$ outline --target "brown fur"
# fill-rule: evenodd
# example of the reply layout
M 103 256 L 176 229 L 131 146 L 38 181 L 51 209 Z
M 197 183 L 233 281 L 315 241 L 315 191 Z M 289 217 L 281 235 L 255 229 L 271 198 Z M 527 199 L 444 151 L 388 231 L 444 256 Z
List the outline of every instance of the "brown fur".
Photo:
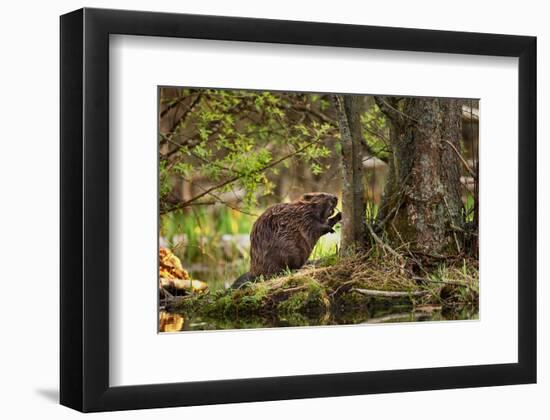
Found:
M 303 195 L 298 201 L 273 205 L 266 210 L 254 223 L 251 234 L 251 262 L 250 271 L 238 279 L 232 287 L 238 287 L 248 281 L 262 275 L 268 277 L 279 273 L 286 269 L 298 269 L 305 264 L 319 238 L 326 233 L 334 232 L 332 227 L 341 220 L 340 212 L 331 218 L 338 201 L 336 196 L 325 193 L 309 193 Z

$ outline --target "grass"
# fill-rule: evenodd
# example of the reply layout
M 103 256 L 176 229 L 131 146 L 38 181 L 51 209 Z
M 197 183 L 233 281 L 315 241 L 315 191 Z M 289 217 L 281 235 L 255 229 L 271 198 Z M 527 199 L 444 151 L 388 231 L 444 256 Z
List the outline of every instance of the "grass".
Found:
M 337 258 L 340 239 L 340 231 L 337 226 L 335 233 L 322 236 L 318 241 L 313 250 L 311 254 L 309 259 L 313 261 L 320 260 L 328 260 L 332 259 Z
M 214 245 L 219 243 L 223 235 L 230 235 L 249 234 L 256 217 L 238 211 L 225 206 L 221 206 L 213 209 L 197 206 L 185 211 L 176 211 L 162 216 L 160 222 L 160 235 L 167 241 L 170 248 L 180 248 L 178 257 L 184 261 L 191 262 L 202 259 L 206 254 L 215 257 L 220 257 L 219 252 Z
M 208 282 L 211 290 L 223 289 L 239 276 L 248 270 L 249 262 L 249 247 L 239 242 L 239 236 L 248 237 L 249 233 L 256 218 L 252 216 L 224 206 L 204 207 L 197 206 L 183 211 L 176 211 L 162 216 L 160 220 L 160 235 L 165 240 L 167 245 L 181 261 L 183 265 L 191 274 L 192 278 Z

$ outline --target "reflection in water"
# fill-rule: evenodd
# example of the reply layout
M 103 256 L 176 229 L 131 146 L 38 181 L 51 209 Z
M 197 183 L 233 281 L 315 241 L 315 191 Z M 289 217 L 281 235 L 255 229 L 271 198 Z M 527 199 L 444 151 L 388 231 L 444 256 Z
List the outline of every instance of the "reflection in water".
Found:
M 311 318 L 298 313 L 284 318 L 251 316 L 245 318 L 229 319 L 198 318 L 189 319 L 179 314 L 159 311 L 159 332 L 197 331 L 204 330 L 237 329 L 245 329 L 279 327 L 315 326 L 330 325 L 373 324 L 411 322 L 478 319 L 478 309 L 470 306 L 459 308 L 446 309 L 439 306 L 427 305 L 414 308 L 406 306 L 395 306 L 391 308 L 383 308 L 367 311 L 356 311 L 345 313 L 337 313 L 325 314 L 321 317 Z
M 167 311 L 159 311 L 159 332 L 175 332 L 182 331 L 184 324 L 184 317 L 178 314 L 166 312 Z

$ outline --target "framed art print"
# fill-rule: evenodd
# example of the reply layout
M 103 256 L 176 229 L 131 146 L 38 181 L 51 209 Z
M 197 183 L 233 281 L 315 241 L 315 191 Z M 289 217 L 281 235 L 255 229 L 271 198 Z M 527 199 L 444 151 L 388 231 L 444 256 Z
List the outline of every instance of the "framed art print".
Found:
M 61 16 L 61 403 L 84 412 L 529 383 L 536 381 L 536 41 L 535 37 L 96 9 L 83 9 Z

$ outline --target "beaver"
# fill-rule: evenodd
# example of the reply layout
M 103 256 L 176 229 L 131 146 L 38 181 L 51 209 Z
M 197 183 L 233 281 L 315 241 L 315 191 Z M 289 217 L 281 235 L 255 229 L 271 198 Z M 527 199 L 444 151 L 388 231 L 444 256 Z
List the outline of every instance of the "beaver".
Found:
M 251 259 L 249 272 L 242 275 L 233 283 L 232 288 L 238 288 L 260 276 L 269 277 L 280 273 L 286 269 L 298 269 L 305 264 L 319 238 L 325 234 L 334 232 L 333 226 L 341 220 L 341 212 L 333 216 L 338 201 L 337 197 L 331 194 L 320 192 L 303 194 L 297 201 L 289 203 L 282 203 L 274 205 L 265 210 L 255 222 L 250 235 L 251 243 L 250 255 Z

